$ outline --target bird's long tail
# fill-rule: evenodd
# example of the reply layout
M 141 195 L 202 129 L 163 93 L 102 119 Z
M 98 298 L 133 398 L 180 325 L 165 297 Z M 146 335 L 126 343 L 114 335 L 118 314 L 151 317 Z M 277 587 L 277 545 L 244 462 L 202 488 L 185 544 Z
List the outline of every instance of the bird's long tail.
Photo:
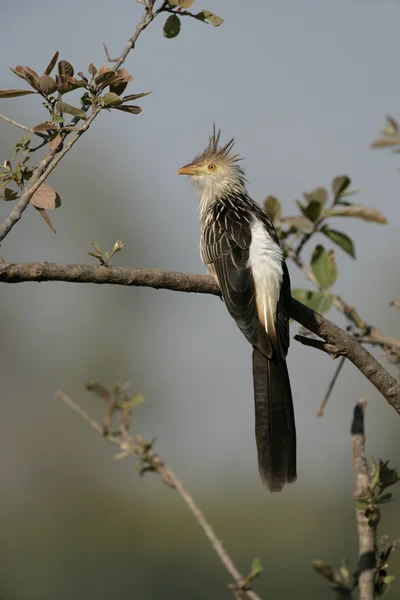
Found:
M 282 359 L 275 364 L 269 360 L 257 349 L 253 347 L 253 376 L 255 407 L 255 430 L 259 470 L 262 481 L 271 491 L 280 491 L 285 483 L 296 481 L 296 435 L 293 406 L 290 384 L 286 362 Z

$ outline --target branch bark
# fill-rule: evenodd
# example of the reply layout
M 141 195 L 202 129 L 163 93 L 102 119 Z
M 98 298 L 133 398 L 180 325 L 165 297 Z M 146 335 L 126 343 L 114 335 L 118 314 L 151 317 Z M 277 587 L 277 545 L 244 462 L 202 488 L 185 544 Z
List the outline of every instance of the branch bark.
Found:
M 108 284 L 166 289 L 188 293 L 202 293 L 220 296 L 219 288 L 212 276 L 188 274 L 157 269 L 143 269 L 123 267 L 109 267 L 94 265 L 60 264 L 50 263 L 31 263 L 11 264 L 1 263 L 0 268 L 0 282 L 10 283 L 56 281 L 80 283 Z M 391 406 L 400 414 L 400 385 L 384 368 L 354 337 L 337 326 L 321 315 L 292 298 L 291 317 L 335 348 L 337 354 L 347 357 L 366 377 L 386 399 Z
M 359 544 L 359 575 L 358 579 L 359 591 L 359 600 L 375 600 L 375 584 L 374 579 L 376 563 L 375 551 L 376 543 L 376 527 L 369 524 L 369 519 L 364 508 L 356 506 L 356 512 L 357 528 Z M 360 401 L 355 407 L 353 420 L 351 425 L 353 466 L 355 482 L 354 495 L 356 502 L 364 502 L 370 500 L 370 481 L 365 446 L 364 414 L 365 408 L 365 403 Z

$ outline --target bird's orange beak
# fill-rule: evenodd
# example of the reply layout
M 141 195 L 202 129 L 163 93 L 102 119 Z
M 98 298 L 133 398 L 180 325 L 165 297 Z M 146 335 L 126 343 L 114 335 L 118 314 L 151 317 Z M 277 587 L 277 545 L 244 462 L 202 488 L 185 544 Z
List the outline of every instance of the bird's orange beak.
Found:
M 199 171 L 199 167 L 196 166 L 192 164 L 187 164 L 180 169 L 178 170 L 177 174 L 182 175 L 197 175 Z

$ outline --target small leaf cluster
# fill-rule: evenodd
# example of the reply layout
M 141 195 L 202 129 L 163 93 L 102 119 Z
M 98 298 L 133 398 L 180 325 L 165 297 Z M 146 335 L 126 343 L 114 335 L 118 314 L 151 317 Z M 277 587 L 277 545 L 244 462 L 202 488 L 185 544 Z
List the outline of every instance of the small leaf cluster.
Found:
M 353 591 L 357 584 L 355 580 L 351 575 L 350 570 L 350 566 L 347 558 L 343 558 L 340 568 L 334 568 L 319 559 L 312 561 L 312 565 L 316 572 L 328 581 L 337 598 L 353 598 Z
M 43 105 L 49 113 L 49 119 L 33 127 L 31 131 L 42 139 L 42 143 L 34 149 L 31 145 L 31 136 L 23 136 L 14 147 L 15 151 L 13 161 L 19 154 L 25 157 L 14 165 L 8 159 L 0 169 L 1 190 L 0 199 L 7 201 L 13 201 L 19 198 L 25 185 L 32 177 L 35 169 L 27 164 L 30 159 L 27 155 L 46 145 L 54 152 L 61 150 L 65 139 L 71 131 L 79 130 L 75 125 L 80 120 L 87 121 L 90 108 L 92 112 L 104 109 L 113 109 L 131 114 L 140 114 L 141 108 L 131 102 L 145 96 L 150 92 L 126 95 L 122 95 L 133 78 L 126 69 L 121 68 L 115 71 L 104 65 L 99 70 L 91 63 L 88 68 L 88 77 L 79 71 L 75 76 L 75 69 L 67 60 L 58 60 L 60 53 L 56 52 L 41 76 L 29 66 L 18 66 L 10 70 L 28 84 L 33 90 L 22 90 L 18 89 L 0 90 L 0 98 L 13 98 L 33 94 L 43 97 Z M 43 184 L 35 193 L 30 202 L 40 214 L 53 231 L 55 231 L 46 210 L 58 208 L 61 203 L 59 195 L 48 184 Z M 79 101 L 82 106 L 78 107 L 64 101 L 65 95 L 80 88 L 84 91 Z M 76 118 L 76 123 L 66 124 L 66 115 Z M 13 189 L 10 185 L 17 187 L 20 191 Z
M 194 4 L 194 0 L 169 0 L 165 9 L 168 12 L 172 13 L 166 20 L 163 29 L 164 36 L 169 39 L 175 38 L 180 32 L 181 28 L 181 21 L 180 17 L 185 16 L 191 17 L 206 23 L 209 23 L 216 27 L 220 26 L 223 22 L 222 18 L 207 10 L 201 10 L 200 12 L 196 13 L 189 12 L 188 10 Z
M 10 184 L 15 184 L 21 191 L 26 181 L 29 181 L 34 171 L 27 164 L 30 158 L 26 155 L 23 160 L 17 163 L 13 170 L 11 161 L 7 160 L 0 168 L 0 176 L 1 184 L 0 199 L 7 201 L 12 201 L 16 200 L 20 197 L 20 193 L 9 187 Z M 61 200 L 59 195 L 52 187 L 47 184 L 42 184 L 32 196 L 30 203 L 36 210 L 52 230 L 55 231 L 49 216 L 45 210 L 58 208 L 61 204 Z M 19 151 L 23 154 L 29 151 L 30 138 L 26 135 L 14 146 L 15 150 L 14 158 Z
M 324 187 L 318 187 L 310 192 L 303 194 L 303 200 L 295 200 L 301 214 L 285 217 L 281 217 L 281 204 L 275 196 L 268 196 L 264 202 L 264 207 L 269 214 L 277 231 L 285 254 L 295 260 L 300 260 L 301 253 L 306 243 L 316 235 L 320 235 L 340 248 L 352 258 L 356 257 L 354 243 L 348 235 L 336 229 L 331 226 L 331 219 L 337 217 L 351 217 L 386 225 L 387 219 L 377 209 L 350 202 L 349 197 L 355 194 L 357 190 L 349 191 L 351 181 L 348 176 L 344 175 L 333 178 L 331 185 L 331 195 Z M 311 258 L 311 271 L 319 288 L 319 291 L 300 289 L 292 290 L 292 296 L 318 312 L 325 313 L 330 310 L 334 297 L 330 290 L 337 280 L 338 272 L 334 249 L 327 250 L 323 244 L 319 243 L 313 250 Z
M 400 479 L 396 469 L 389 468 L 388 461 L 381 460 L 377 463 L 372 458 L 370 467 L 368 493 L 366 497 L 356 498 L 356 505 L 358 509 L 363 511 L 370 527 L 375 529 L 380 521 L 380 510 L 379 505 L 394 501 L 392 493 L 386 492 L 388 488 L 396 484 Z M 328 580 L 332 589 L 338 598 L 353 598 L 353 594 L 358 585 L 358 580 L 360 573 L 358 569 L 351 574 L 348 561 L 344 559 L 339 569 L 332 567 L 321 560 L 312 560 L 312 565 L 319 575 Z M 388 574 L 388 563 L 389 557 L 399 544 L 399 540 L 390 543 L 387 535 L 381 537 L 380 543 L 375 549 L 375 568 L 374 581 L 376 597 L 381 597 L 387 590 L 390 583 L 394 581 L 395 576 Z
M 107 410 L 103 424 L 103 436 L 121 437 L 120 449 L 122 450 L 113 457 L 118 460 L 135 454 L 138 458 L 136 465 L 138 471 L 141 476 L 149 472 L 160 472 L 161 468 L 163 464 L 160 458 L 153 450 L 155 439 L 150 442 L 145 441 L 139 434 L 133 439 L 129 432 L 131 419 L 133 410 L 138 406 L 143 403 L 144 399 L 142 395 L 138 393 L 132 395 L 127 392 L 131 386 L 130 382 L 116 383 L 110 392 L 103 384 L 95 381 L 90 381 L 86 383 L 86 389 L 94 394 L 99 398 L 107 403 Z M 164 475 L 163 479 L 166 484 L 173 487 L 172 482 Z M 117 428 L 111 430 L 114 422 Z
M 51 148 L 55 149 L 62 144 L 65 135 L 70 129 L 65 124 L 65 115 L 71 115 L 79 120 L 86 121 L 88 117 L 87 112 L 90 107 L 94 110 L 98 108 L 110 108 L 136 115 L 142 111 L 139 106 L 127 104 L 146 95 L 150 92 L 122 96 L 128 84 L 133 78 L 126 69 L 121 68 L 115 71 L 106 66 L 102 66 L 99 70 L 91 63 L 88 68 L 88 77 L 80 71 L 76 74 L 73 65 L 66 60 L 58 60 L 60 52 L 56 51 L 42 75 L 40 75 L 30 67 L 21 65 L 11 69 L 15 74 L 29 84 L 32 90 L 16 89 L 0 90 L 0 98 L 11 98 L 33 94 L 39 95 L 44 99 L 43 106 L 49 111 L 50 119 L 33 127 L 34 133 L 45 133 Z M 83 94 L 80 99 L 80 107 L 67 103 L 64 99 L 65 95 L 77 89 L 82 89 Z
M 400 153 L 400 128 L 399 124 L 397 120 L 390 116 L 385 117 L 386 122 L 381 132 L 382 136 L 373 142 L 372 141 L 371 148 L 374 149 L 379 149 L 392 148 L 394 153 Z
M 252 562 L 250 572 L 244 577 L 239 581 L 229 584 L 228 586 L 234 593 L 237 598 L 242 597 L 245 592 L 252 589 L 252 583 L 255 578 L 259 577 L 264 570 L 262 566 L 260 558 L 255 557 Z
M 86 384 L 86 389 L 102 400 L 106 402 L 108 406 L 106 415 L 103 424 L 103 435 L 121 436 L 130 430 L 130 420 L 132 412 L 136 407 L 143 403 L 144 399 L 142 395 L 138 393 L 131 394 L 127 393 L 131 386 L 130 382 L 116 383 L 110 391 L 102 384 L 96 381 L 88 381 Z M 110 431 L 116 414 L 120 416 L 120 421 L 116 430 Z
M 111 252 L 105 251 L 104 256 L 99 245 L 93 242 L 91 242 L 95 252 L 88 252 L 88 254 L 95 258 L 99 260 L 99 261 L 102 266 L 109 266 L 109 262 L 115 254 L 123 249 L 124 245 L 122 240 L 117 240 L 114 244 L 112 251 Z
M 393 493 L 385 491 L 390 487 L 396 484 L 400 479 L 396 469 L 389 468 L 388 461 L 379 460 L 379 464 L 372 458 L 370 473 L 369 498 L 357 499 L 357 508 L 364 510 L 370 526 L 376 526 L 380 520 L 380 512 L 379 505 L 393 501 Z

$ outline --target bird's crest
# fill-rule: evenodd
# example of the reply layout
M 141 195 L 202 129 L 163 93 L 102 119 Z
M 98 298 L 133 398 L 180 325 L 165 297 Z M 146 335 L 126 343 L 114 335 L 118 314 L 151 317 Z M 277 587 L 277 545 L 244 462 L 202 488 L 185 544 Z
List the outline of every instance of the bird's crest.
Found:
M 224 145 L 220 147 L 220 142 L 221 130 L 216 130 L 215 124 L 213 124 L 213 133 L 209 137 L 209 143 L 206 149 L 194 159 L 193 163 L 202 161 L 206 159 L 220 159 L 228 161 L 233 163 L 241 160 L 238 154 L 232 155 L 231 152 L 234 145 L 234 137 Z

